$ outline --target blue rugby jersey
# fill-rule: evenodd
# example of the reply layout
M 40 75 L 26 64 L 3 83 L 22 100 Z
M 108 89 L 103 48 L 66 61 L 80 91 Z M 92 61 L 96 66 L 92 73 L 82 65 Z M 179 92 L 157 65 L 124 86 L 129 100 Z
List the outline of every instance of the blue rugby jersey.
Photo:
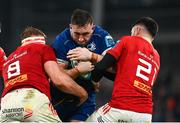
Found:
M 52 45 L 55 51 L 57 59 L 61 62 L 67 63 L 66 64 L 70 67 L 68 68 L 72 68 L 73 64 L 67 57 L 67 55 L 68 51 L 77 47 L 83 47 L 79 45 L 74 41 L 73 40 L 70 34 L 70 30 L 71 29 L 67 28 L 65 30 L 58 35 Z M 87 48 L 91 51 L 98 54 L 101 54 L 108 49 L 114 46 L 115 44 L 115 42 L 108 32 L 101 28 L 102 27 L 96 26 L 94 31 L 89 41 L 86 46 L 82 46 Z M 84 80 L 85 79 L 86 81 L 90 81 L 90 78 L 83 78 L 82 76 L 81 76 L 77 78 L 76 81 L 77 82 L 81 85 L 87 86 L 86 85 L 82 84 Z M 89 92 L 89 88 L 87 87 L 88 89 Z
M 91 73 L 89 73 L 88 76 L 78 76 L 75 80 L 78 84 L 82 86 L 87 90 L 88 94 L 88 98 L 86 102 L 80 106 L 78 110 L 76 106 L 78 102 L 78 99 L 74 96 L 60 92 L 56 87 L 52 86 L 51 85 L 51 90 L 52 102 L 59 116 L 63 122 L 66 122 L 69 117 L 73 118 L 77 120 L 81 120 L 84 121 L 88 116 L 89 115 L 93 113 L 95 109 L 96 104 L 95 106 L 96 101 L 94 89 L 93 85 L 91 82 Z M 62 62 L 68 65 L 69 69 L 73 67 L 75 62 L 70 61 L 67 57 L 67 54 L 69 50 L 79 47 L 83 47 L 79 45 L 72 39 L 72 38 L 70 34 L 70 30 L 71 29 L 67 28 L 65 30 L 58 35 L 52 45 L 54 49 L 57 58 L 59 62 Z M 115 42 L 108 32 L 98 26 L 95 26 L 95 28 L 91 37 L 89 41 L 86 46 L 82 46 L 87 48 L 91 51 L 98 54 L 102 54 L 107 50 L 115 45 Z M 82 113 L 71 113 L 77 111 Z

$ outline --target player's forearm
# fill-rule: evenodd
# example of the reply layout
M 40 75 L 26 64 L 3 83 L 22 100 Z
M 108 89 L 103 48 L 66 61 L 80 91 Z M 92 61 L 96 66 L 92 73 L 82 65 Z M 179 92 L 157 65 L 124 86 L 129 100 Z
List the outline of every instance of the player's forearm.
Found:
M 96 63 L 102 60 L 103 56 L 92 52 L 92 55 L 90 60 L 92 63 Z
M 95 82 L 99 82 L 102 77 L 107 69 L 111 67 L 116 61 L 116 59 L 110 54 L 106 54 L 101 61 L 96 64 L 95 67 L 95 68 L 92 73 L 92 80 Z
M 98 55 L 100 54 L 93 53 L 92 55 L 91 62 L 93 63 L 97 63 L 102 60 L 103 56 L 104 55 Z M 114 73 L 115 73 L 115 71 L 114 66 L 113 66 L 109 68 L 108 67 L 107 72 Z
M 67 69 L 67 65 L 62 63 L 57 64 L 60 66 L 58 67 L 70 76 L 70 77 L 74 79 L 78 77 L 80 73 L 78 69 L 77 68 Z
M 68 70 L 65 70 L 68 75 L 73 79 L 77 78 L 78 77 L 80 73 L 78 69 L 76 67 Z
M 58 67 L 58 64 L 54 61 L 47 61 L 44 65 L 45 70 L 54 84 L 61 90 L 71 94 L 76 94 L 78 97 L 79 96 L 81 95 L 77 95 L 76 93 L 80 93 L 78 92 L 77 91 L 83 92 L 83 91 L 80 86 L 75 83 L 77 82 L 73 82 L 75 81 L 69 76 L 68 75 L 62 67 Z M 76 90 L 77 89 L 79 90 Z
M 84 90 L 86 89 L 84 89 L 75 82 L 69 77 L 65 75 L 63 77 L 59 77 L 59 80 L 62 82 L 57 84 L 59 85 L 57 85 L 60 90 L 66 93 L 68 93 L 81 98 L 85 98 L 87 96 L 87 92 Z

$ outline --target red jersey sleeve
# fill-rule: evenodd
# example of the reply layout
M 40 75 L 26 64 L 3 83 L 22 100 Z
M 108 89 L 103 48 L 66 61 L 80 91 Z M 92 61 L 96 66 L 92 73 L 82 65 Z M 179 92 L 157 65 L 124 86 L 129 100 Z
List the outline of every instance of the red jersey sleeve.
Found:
M 52 48 L 49 46 L 45 46 L 43 52 L 44 50 L 43 55 L 43 62 L 45 63 L 47 61 L 57 61 L 56 58 L 53 48 Z
M 108 53 L 114 56 L 117 61 L 120 56 L 121 56 L 123 48 L 124 48 L 125 43 L 124 42 L 124 38 L 121 38 L 117 44 L 116 43 L 115 47 L 109 50 Z

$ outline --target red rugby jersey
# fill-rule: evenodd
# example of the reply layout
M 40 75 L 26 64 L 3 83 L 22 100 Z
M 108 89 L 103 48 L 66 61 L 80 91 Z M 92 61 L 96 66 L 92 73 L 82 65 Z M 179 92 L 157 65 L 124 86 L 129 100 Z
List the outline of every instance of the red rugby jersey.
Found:
M 140 37 L 136 36 L 126 36 L 122 38 L 121 38 L 119 43 L 113 48 L 108 51 L 108 53 L 109 53 L 115 57 L 117 61 L 117 71 L 111 100 L 109 103 L 110 106 L 121 109 L 145 113 L 152 113 L 152 86 L 158 74 L 158 73 L 160 66 L 160 58 L 158 53 L 151 44 L 144 39 Z
M 48 61 L 56 61 L 56 58 L 53 49 L 49 46 L 44 44 L 40 44 L 34 43 L 33 44 L 29 44 L 24 46 L 19 47 L 11 54 L 10 55 L 7 60 L 4 64 L 3 73 L 4 83 L 5 87 L 2 96 L 3 96 L 8 92 L 11 90 L 19 88 L 27 87 L 31 87 L 35 88 L 39 90 L 43 93 L 46 94 L 51 100 L 50 95 L 50 88 L 49 84 L 48 77 L 44 69 L 44 63 Z

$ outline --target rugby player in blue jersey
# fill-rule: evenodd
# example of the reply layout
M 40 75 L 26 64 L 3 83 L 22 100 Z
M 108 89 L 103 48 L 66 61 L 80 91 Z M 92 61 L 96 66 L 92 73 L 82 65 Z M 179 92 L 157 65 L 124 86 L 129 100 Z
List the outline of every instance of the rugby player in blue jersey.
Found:
M 52 44 L 57 58 L 59 62 L 59 66 L 63 69 L 80 85 L 85 88 L 88 93 L 88 98 L 86 102 L 79 106 L 77 106 L 78 102 L 78 98 L 61 92 L 52 85 L 51 88 L 52 102 L 59 116 L 64 122 L 75 121 L 84 121 L 95 111 L 96 107 L 96 91 L 98 84 L 94 85 L 91 80 L 91 73 L 86 71 L 85 69 L 89 64 L 83 63 L 84 61 L 88 61 L 92 63 L 92 64 L 97 62 L 101 60 L 102 54 L 115 45 L 115 43 L 113 39 L 108 32 L 93 23 L 93 19 L 91 15 L 87 11 L 80 9 L 75 9 L 71 17 L 71 22 L 68 29 L 67 28 L 57 36 L 55 40 Z

